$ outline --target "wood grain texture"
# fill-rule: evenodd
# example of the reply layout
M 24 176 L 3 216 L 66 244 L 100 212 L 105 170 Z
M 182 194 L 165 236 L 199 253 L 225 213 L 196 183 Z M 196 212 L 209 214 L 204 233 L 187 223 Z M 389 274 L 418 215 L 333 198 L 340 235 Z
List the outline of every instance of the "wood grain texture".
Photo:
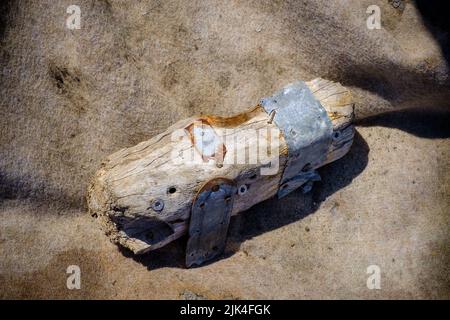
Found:
M 133 147 L 123 149 L 113 154 L 106 159 L 90 184 L 87 197 L 90 213 L 99 219 L 106 233 L 112 241 L 121 244 L 137 254 L 159 248 L 178 238 L 187 232 L 192 202 L 200 188 L 212 178 L 221 177 L 233 180 L 238 187 L 244 185 L 248 188 L 243 195 L 236 194 L 232 214 L 235 215 L 276 194 L 287 158 L 287 146 L 281 134 L 273 137 L 273 132 L 279 132 L 267 113 L 259 105 L 236 116 L 225 118 L 214 116 L 192 117 L 178 122 L 162 133 Z M 333 125 L 333 139 L 327 154 L 326 160 L 321 166 L 338 159 L 347 153 L 353 141 L 354 129 L 351 123 L 353 116 L 353 103 L 349 91 L 340 84 L 322 79 L 316 79 L 306 83 L 316 97 L 327 111 Z M 190 129 L 194 122 L 216 134 L 219 147 L 213 155 L 202 155 L 201 160 L 193 163 L 185 161 L 200 154 L 196 144 L 196 134 Z M 274 175 L 261 175 L 261 168 L 270 161 L 280 166 Z M 255 147 L 263 142 L 267 143 L 267 152 L 258 151 Z M 272 143 L 277 139 L 279 144 Z

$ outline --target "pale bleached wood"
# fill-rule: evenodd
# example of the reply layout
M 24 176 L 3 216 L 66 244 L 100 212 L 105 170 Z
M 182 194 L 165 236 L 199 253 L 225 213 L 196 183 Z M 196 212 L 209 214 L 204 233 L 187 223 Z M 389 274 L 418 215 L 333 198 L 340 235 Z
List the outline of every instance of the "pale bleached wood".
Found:
M 323 165 L 337 160 L 345 155 L 349 150 L 352 144 L 354 135 L 354 128 L 352 124 L 354 117 L 354 106 L 353 99 L 349 90 L 342 86 L 341 84 L 320 78 L 318 78 L 306 83 L 315 96 L 326 110 L 333 124 L 334 136 L 333 140 L 327 155 L 327 159 Z
M 255 130 L 277 129 L 269 116 L 259 105 L 250 110 L 229 118 L 210 116 L 191 117 L 175 124 L 162 133 L 133 147 L 123 149 L 109 156 L 95 176 L 88 190 L 88 204 L 90 212 L 100 220 L 106 233 L 113 241 L 126 247 L 138 254 L 161 247 L 185 234 L 187 230 L 192 202 L 202 185 L 213 178 L 222 177 L 235 181 L 236 185 L 248 185 L 248 191 L 243 195 L 236 195 L 234 202 L 232 214 L 237 214 L 246 210 L 258 203 L 272 197 L 277 193 L 279 184 L 287 158 L 287 147 L 282 136 L 280 139 L 280 146 L 269 145 L 272 156 L 280 154 L 278 172 L 274 175 L 260 175 L 261 164 L 275 159 L 268 154 L 257 164 L 231 164 L 226 162 L 232 154 L 231 150 L 226 151 L 223 166 L 218 166 L 215 161 L 195 165 L 173 164 L 173 150 L 177 148 L 187 152 L 198 152 L 190 139 L 173 139 L 173 131 L 186 129 L 191 124 L 200 120 L 208 122 L 213 129 L 220 133 L 225 132 L 225 146 L 235 138 L 238 151 L 253 152 L 252 147 L 258 142 Z M 333 124 L 334 137 L 325 161 L 322 165 L 337 160 L 348 152 L 353 139 L 354 129 L 351 123 L 353 116 L 353 103 L 349 91 L 337 83 L 322 79 L 316 79 L 306 83 L 326 110 Z M 152 209 L 152 203 L 158 199 L 164 201 L 164 209 L 158 213 Z M 229 133 L 225 129 L 238 129 Z M 176 192 L 170 193 L 170 188 L 175 188 Z

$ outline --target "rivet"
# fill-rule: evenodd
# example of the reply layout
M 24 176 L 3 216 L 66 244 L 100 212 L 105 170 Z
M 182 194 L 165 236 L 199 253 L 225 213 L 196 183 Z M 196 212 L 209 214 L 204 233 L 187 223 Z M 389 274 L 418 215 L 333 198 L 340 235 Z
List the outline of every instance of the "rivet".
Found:
M 152 204 L 151 206 L 153 210 L 157 211 L 158 212 L 162 211 L 164 207 L 164 203 L 163 200 L 159 199 L 155 199 Z

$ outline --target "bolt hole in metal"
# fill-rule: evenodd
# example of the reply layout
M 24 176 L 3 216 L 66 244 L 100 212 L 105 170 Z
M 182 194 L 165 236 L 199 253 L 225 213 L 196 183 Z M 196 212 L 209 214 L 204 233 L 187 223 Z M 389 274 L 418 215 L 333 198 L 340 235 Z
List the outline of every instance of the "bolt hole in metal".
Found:
M 247 185 L 244 184 L 242 185 L 238 188 L 238 194 L 242 196 L 243 195 L 248 191 L 248 189 Z
M 220 188 L 219 185 L 215 185 L 211 188 L 212 192 L 216 192 L 219 191 Z
M 164 203 L 163 200 L 159 199 L 155 199 L 152 204 L 152 209 L 158 212 L 162 211 L 164 207 Z
M 297 134 L 297 131 L 292 128 L 290 131 L 290 133 L 294 138 Z
M 340 134 L 341 133 L 337 131 L 337 133 L 336 131 L 333 135 L 333 139 L 335 139 L 335 140 L 339 138 Z

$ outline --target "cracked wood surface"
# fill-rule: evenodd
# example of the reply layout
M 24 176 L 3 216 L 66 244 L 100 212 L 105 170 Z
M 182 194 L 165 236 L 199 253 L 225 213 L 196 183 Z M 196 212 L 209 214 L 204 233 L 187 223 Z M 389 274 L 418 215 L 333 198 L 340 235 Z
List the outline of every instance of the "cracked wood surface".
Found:
M 91 214 L 98 217 L 104 229 L 113 242 L 121 244 L 137 254 L 159 248 L 187 233 L 192 202 L 202 185 L 216 176 L 234 180 L 237 186 L 247 185 L 247 193 L 235 197 L 232 215 L 245 211 L 254 205 L 276 195 L 287 158 L 287 146 L 280 133 L 279 144 L 268 143 L 269 152 L 259 152 L 258 163 L 250 159 L 258 152 L 254 148 L 262 138 L 271 141 L 270 129 L 277 129 L 270 116 L 259 105 L 249 110 L 234 116 L 226 118 L 215 116 L 197 116 L 180 121 L 170 127 L 164 132 L 135 146 L 118 151 L 107 158 L 93 180 L 88 191 L 88 203 Z M 341 158 L 349 151 L 353 140 L 354 129 L 351 123 L 353 116 L 353 102 L 349 91 L 338 83 L 318 78 L 306 83 L 314 95 L 321 103 L 326 110 L 333 124 L 333 138 L 325 161 L 321 166 Z M 182 159 L 185 155 L 194 156 L 198 153 L 193 139 L 183 139 L 192 124 L 200 121 L 208 129 L 210 134 L 218 136 L 213 139 L 224 139 L 220 161 L 202 158 L 201 163 L 187 164 Z M 274 175 L 261 175 L 260 170 L 264 164 L 271 161 L 280 167 Z M 240 155 L 249 155 L 244 161 L 232 161 Z M 235 147 L 229 149 L 230 141 L 234 141 Z M 263 136 L 259 135 L 254 132 L 262 132 Z

